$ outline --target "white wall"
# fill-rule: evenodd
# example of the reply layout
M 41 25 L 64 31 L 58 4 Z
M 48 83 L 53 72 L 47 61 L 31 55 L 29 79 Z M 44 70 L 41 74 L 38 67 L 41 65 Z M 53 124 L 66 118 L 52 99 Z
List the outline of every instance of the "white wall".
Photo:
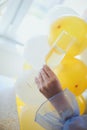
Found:
M 13 50 L 9 51 L 8 49 L 2 48 L 0 45 L 0 75 L 8 76 L 9 77 L 16 78 L 18 76 L 22 69 L 23 61 L 23 57 L 19 54 L 15 52 L 11 51 Z

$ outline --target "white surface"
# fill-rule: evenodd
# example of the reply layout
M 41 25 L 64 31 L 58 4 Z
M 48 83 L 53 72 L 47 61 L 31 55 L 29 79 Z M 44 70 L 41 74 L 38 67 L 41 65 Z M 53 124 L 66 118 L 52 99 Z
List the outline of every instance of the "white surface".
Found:
M 17 110 L 16 103 L 16 97 L 15 90 L 13 86 L 14 82 L 13 80 L 2 76 L 0 76 L 0 130 L 20 130 L 19 125 Z
M 84 11 L 87 7 L 87 0 L 65 0 L 63 4 L 66 6 L 67 6 L 73 9 L 74 9 L 81 17 Z
M 14 52 L 14 48 L 13 48 L 6 46 L 2 46 L 4 47 L 0 46 L 0 75 L 2 75 L 10 77 L 17 78 L 18 74 L 19 75 L 23 68 L 22 69 L 23 65 L 23 57 L 19 54 Z
M 37 75 L 39 73 L 35 70 L 31 70 L 29 71 L 25 72 L 27 71 L 22 72 L 18 79 L 17 80 L 15 84 L 17 96 L 18 95 L 22 101 L 29 105 L 32 104 L 40 105 L 41 104 L 46 100 L 44 96 L 40 93 L 35 82 L 35 78 Z
M 43 35 L 42 36 L 38 36 L 30 39 L 25 46 L 24 53 L 25 59 L 36 69 L 40 69 L 43 65 L 45 62 L 45 57 L 49 50 L 48 39 L 48 37 Z

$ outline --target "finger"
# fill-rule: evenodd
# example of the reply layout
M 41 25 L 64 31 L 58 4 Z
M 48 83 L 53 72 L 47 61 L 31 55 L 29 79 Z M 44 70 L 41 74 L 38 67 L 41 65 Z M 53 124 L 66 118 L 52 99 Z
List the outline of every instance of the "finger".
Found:
M 47 86 L 43 83 L 43 79 L 40 73 L 39 76 L 39 77 L 35 79 L 36 82 L 38 86 L 39 91 L 47 98 L 51 97 L 50 96 L 50 95 L 47 90 L 46 87 Z
M 44 70 L 43 68 L 41 71 L 41 75 L 45 83 L 47 80 L 49 80 L 49 78 L 47 74 Z
M 39 77 L 41 84 L 45 82 L 44 81 L 42 74 L 42 69 L 40 73 L 39 72 Z
M 38 79 L 40 84 L 40 88 L 41 88 L 45 89 L 47 84 L 46 83 L 46 79 L 44 77 L 44 73 L 42 73 L 42 70 L 39 74 L 39 79 Z
M 54 72 L 46 65 L 43 67 L 43 69 L 48 76 L 49 77 L 55 76 Z
M 36 83 L 38 88 L 40 89 L 40 82 L 38 78 L 36 76 L 35 81 Z
M 36 84 L 39 84 L 38 78 L 36 76 L 35 79 Z
M 42 69 L 39 75 L 39 80 L 41 84 L 40 88 L 40 92 L 44 94 L 46 97 L 49 97 L 50 94 L 49 93 L 47 84 L 48 86 L 48 77 Z
M 49 79 L 48 78 L 48 77 L 43 70 L 41 70 L 40 75 L 40 79 L 43 89 L 45 89 L 47 92 L 47 87 Z

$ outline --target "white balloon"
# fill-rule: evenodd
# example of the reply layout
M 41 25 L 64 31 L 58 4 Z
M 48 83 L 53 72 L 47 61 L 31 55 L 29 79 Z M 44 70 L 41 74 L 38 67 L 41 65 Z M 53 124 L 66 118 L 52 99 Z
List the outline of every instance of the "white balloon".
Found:
M 41 66 L 42 68 L 42 66 L 45 62 L 45 57 L 49 50 L 48 37 L 44 35 L 40 35 L 42 36 L 38 36 L 30 39 L 25 46 L 24 53 L 25 58 L 28 62 L 29 63 L 35 68 L 39 69 Z
M 39 91 L 35 82 L 35 78 L 38 74 L 39 73 L 35 70 L 30 70 L 26 71 L 23 71 L 17 80 L 15 84 L 16 90 L 16 92 L 20 99 L 25 103 L 30 105 L 31 104 L 39 104 L 39 105 L 45 101 L 46 99 Z
M 49 23 L 48 21 L 49 25 L 49 26 L 55 21 L 59 18 L 65 16 L 79 16 L 79 15 L 75 10 L 70 7 L 69 7 L 62 5 L 56 5 L 58 6 L 54 6 L 51 10 L 50 9 L 47 15 L 48 19 Z

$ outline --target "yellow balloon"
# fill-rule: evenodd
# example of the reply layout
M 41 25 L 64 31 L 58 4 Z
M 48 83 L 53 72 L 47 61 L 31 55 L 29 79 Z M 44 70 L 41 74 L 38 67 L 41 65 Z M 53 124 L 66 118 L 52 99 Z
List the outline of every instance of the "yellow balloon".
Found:
M 87 87 L 87 67 L 81 60 L 71 57 L 65 57 L 59 65 L 55 67 L 54 71 L 60 81 L 62 86 L 64 89 L 67 88 L 71 91 L 76 95 L 80 95 Z
M 87 49 L 87 23 L 85 21 L 78 17 L 74 16 L 64 16 L 66 17 L 62 17 L 60 18 L 51 25 L 50 30 L 49 38 L 48 41 L 49 39 L 49 44 L 52 45 L 60 34 L 61 34 L 61 32 L 65 30 L 67 32 L 72 36 L 76 38 L 77 39 L 77 43 L 76 41 L 75 43 L 70 49 L 68 53 L 73 56 L 80 54 L 86 47 Z
M 78 104 L 80 112 L 81 115 L 85 113 L 86 107 L 86 103 L 83 96 L 81 95 L 80 95 L 76 97 Z
M 22 130 L 44 130 L 41 126 L 34 121 L 35 119 L 36 109 L 37 111 L 37 106 L 27 106 L 29 107 L 26 106 L 22 109 L 20 119 Z
M 21 101 L 21 100 L 17 95 L 16 98 L 17 106 L 20 107 L 25 105 L 23 101 Z
M 20 115 L 22 107 L 25 106 L 24 102 L 22 102 L 20 98 L 17 96 L 16 97 L 17 108 L 19 120 L 20 126 L 20 130 L 22 130 L 22 127 L 20 119 Z

